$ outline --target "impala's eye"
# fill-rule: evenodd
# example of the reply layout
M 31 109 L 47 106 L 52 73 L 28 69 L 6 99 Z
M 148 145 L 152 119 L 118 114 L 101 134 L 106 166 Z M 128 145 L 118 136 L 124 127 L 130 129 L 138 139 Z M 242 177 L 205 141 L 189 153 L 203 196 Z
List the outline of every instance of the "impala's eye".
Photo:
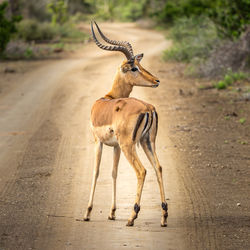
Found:
M 134 67 L 130 70 L 134 72 L 138 70 L 138 68 Z

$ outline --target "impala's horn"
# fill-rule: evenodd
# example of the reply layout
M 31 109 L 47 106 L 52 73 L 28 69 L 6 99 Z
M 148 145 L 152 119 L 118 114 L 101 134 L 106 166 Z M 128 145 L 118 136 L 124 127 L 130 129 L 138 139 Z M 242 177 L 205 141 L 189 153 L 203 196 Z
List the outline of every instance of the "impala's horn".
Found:
M 119 41 L 111 40 L 104 35 L 100 29 L 97 23 L 94 21 L 95 24 L 99 33 L 103 39 L 105 41 L 110 44 L 115 45 L 123 46 L 127 48 L 133 57 L 134 57 L 132 45 L 129 42 L 125 41 Z
M 102 44 L 97 40 L 93 27 L 93 22 L 91 22 L 91 27 L 93 39 L 98 47 L 104 50 L 115 51 L 119 51 L 123 53 L 126 57 L 127 59 L 131 61 L 134 60 L 133 52 L 132 54 L 129 48 L 128 50 L 127 44 L 126 46 L 121 44 L 116 44 L 113 46 L 107 46 Z M 101 37 L 102 35 L 106 38 L 103 40 L 107 39 L 103 34 L 101 33 L 100 32 Z M 97 26 L 99 33 L 100 31 L 100 30 L 98 26 Z M 114 43 L 109 42 L 109 43 L 114 44 Z M 109 38 L 108 41 L 111 41 Z M 131 47 L 132 50 L 132 46 L 129 44 Z M 113 42 L 115 42 L 116 41 L 112 41 Z M 97 25 L 96 22 L 95 24 Z

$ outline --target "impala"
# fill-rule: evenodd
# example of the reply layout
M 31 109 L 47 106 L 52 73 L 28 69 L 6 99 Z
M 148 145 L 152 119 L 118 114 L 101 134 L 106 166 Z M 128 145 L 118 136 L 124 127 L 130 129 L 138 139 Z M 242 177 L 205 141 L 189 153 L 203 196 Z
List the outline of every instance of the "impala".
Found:
M 123 152 L 128 161 L 135 170 L 137 178 L 137 190 L 135 202 L 131 216 L 128 221 L 127 226 L 133 226 L 138 214 L 140 210 L 140 200 L 146 174 L 146 170 L 139 159 L 136 150 L 136 144 L 140 143 L 147 157 L 155 170 L 160 189 L 162 213 L 161 222 L 161 226 L 167 226 L 168 208 L 165 198 L 162 176 L 162 170 L 155 151 L 155 141 L 157 133 L 158 123 L 158 117 L 154 106 L 143 101 L 133 98 L 128 98 L 134 86 L 152 87 L 154 88 L 158 86 L 160 82 L 157 78 L 143 68 L 140 64 L 143 54 L 139 54 L 134 57 L 132 46 L 127 42 L 114 41 L 107 38 L 101 31 L 97 24 L 95 23 L 97 29 L 103 39 L 111 45 L 103 45 L 97 39 L 91 22 L 91 27 L 93 39 L 98 47 L 105 50 L 114 51 L 120 51 L 126 56 L 126 60 L 122 63 L 118 69 L 110 92 L 95 102 L 92 108 L 91 115 L 91 125 L 95 140 L 95 162 L 92 185 L 90 195 L 88 206 L 84 219 L 86 221 L 90 220 L 90 217 L 93 206 L 93 201 L 96 184 L 99 173 L 99 168 L 101 159 L 103 144 L 114 147 L 112 178 L 113 176 L 112 191 L 112 203 L 109 216 L 110 221 L 115 219 L 116 203 L 116 182 L 118 165 L 121 151 Z

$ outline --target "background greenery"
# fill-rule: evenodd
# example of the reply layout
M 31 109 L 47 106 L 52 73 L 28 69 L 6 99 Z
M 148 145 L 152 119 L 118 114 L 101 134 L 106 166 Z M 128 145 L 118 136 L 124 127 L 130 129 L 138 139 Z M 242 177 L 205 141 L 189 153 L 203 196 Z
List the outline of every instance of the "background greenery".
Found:
M 80 42 L 85 40 L 88 36 L 77 28 L 77 23 L 94 19 L 105 21 L 128 21 L 149 20 L 167 31 L 167 38 L 173 39 L 173 45 L 171 49 L 164 52 L 164 59 L 187 63 L 191 64 L 191 71 L 207 76 L 208 75 L 214 76 L 224 74 L 230 69 L 234 71 L 240 71 L 249 69 L 250 59 L 250 33 L 250 0 L 130 0 L 38 0 L 34 1 L 18 0 L 10 0 L 6 3 L 0 0 L 0 54 L 6 54 L 6 47 L 10 40 L 15 41 L 22 41 L 25 43 L 58 42 Z M 8 47 L 8 53 L 12 52 Z M 28 50 L 32 50 L 31 45 Z

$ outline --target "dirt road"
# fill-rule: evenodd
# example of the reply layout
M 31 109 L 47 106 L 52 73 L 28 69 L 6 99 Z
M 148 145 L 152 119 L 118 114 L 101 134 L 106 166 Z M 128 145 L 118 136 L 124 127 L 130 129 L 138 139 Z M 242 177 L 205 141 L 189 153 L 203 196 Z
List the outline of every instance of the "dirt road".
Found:
M 93 102 L 106 94 L 111 87 L 116 68 L 123 59 L 122 54 L 102 51 L 93 44 L 88 44 L 76 55 L 68 59 L 36 63 L 32 71 L 18 73 L 10 80 L 11 86 L 6 86 L 7 76 L 2 81 L 3 90 L 0 94 L 0 250 L 27 249 L 55 250 L 60 249 L 182 249 L 227 249 L 221 247 L 213 212 L 206 193 L 198 178 L 194 174 L 185 157 L 185 145 L 178 146 L 172 131 L 184 131 L 189 129 L 181 125 L 178 129 L 173 112 L 180 109 L 181 101 L 176 105 L 176 91 L 178 87 L 173 79 L 166 77 L 166 69 L 171 76 L 171 67 L 167 70 L 160 60 L 161 52 L 169 45 L 163 35 L 154 31 L 140 29 L 131 24 L 102 24 L 103 29 L 111 38 L 131 41 L 136 52 L 145 54 L 142 65 L 162 80 L 158 89 L 138 88 L 133 90 L 132 96 L 145 100 L 155 105 L 159 113 L 160 120 L 157 147 L 159 158 L 162 165 L 166 193 L 169 205 L 168 228 L 160 228 L 160 198 L 157 181 L 153 170 L 139 148 L 139 154 L 148 171 L 143 192 L 140 213 L 134 227 L 130 228 L 125 226 L 133 204 L 136 187 L 136 175 L 122 155 L 119 166 L 117 190 L 117 204 L 116 221 L 107 221 L 111 200 L 112 148 L 104 147 L 100 176 L 98 180 L 91 222 L 81 221 L 87 205 L 91 185 L 94 156 L 93 140 L 89 125 L 90 110 Z

